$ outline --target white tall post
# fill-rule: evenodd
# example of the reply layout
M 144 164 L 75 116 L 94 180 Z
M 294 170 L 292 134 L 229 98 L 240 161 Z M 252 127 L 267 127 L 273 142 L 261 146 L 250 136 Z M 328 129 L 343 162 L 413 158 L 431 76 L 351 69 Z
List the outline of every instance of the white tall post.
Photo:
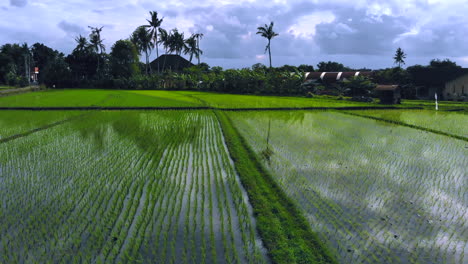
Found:
M 437 93 L 435 93 L 435 109 L 438 110 L 438 100 Z

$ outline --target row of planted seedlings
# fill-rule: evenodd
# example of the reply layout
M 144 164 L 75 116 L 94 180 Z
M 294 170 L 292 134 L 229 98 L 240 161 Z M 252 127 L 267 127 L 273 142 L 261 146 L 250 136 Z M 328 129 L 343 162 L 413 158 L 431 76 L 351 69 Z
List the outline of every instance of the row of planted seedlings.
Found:
M 148 262 L 241 263 L 246 262 L 265 262 L 265 257 L 257 240 L 251 213 L 226 150 L 219 126 L 210 112 L 169 112 L 152 113 L 94 113 L 92 118 L 75 121 L 43 131 L 0 145 L 2 153 L 0 187 L 3 193 L 0 215 L 0 262 L 101 262 L 105 263 L 143 261 Z
M 220 207 L 223 202 L 221 194 L 225 196 L 229 193 L 226 185 L 219 182 L 225 170 L 217 160 L 222 156 L 224 160 L 227 153 L 212 151 L 220 144 L 214 140 L 219 132 L 214 129 L 212 116 L 202 116 L 201 128 L 191 141 L 183 144 L 165 157 L 168 168 L 166 174 L 172 176 L 160 185 L 163 191 L 170 192 L 154 204 L 162 210 L 155 213 L 154 219 L 146 232 L 152 235 L 148 239 L 147 247 L 142 247 L 141 252 L 151 252 L 144 261 L 149 262 L 156 257 L 162 261 L 205 263 L 216 262 L 241 262 L 252 254 L 252 250 L 246 251 L 242 250 L 243 241 L 236 237 L 234 230 L 241 229 L 232 220 L 240 217 L 240 211 L 224 200 L 225 207 Z M 178 160 L 182 160 L 184 165 L 181 170 Z M 241 230 L 242 236 L 246 236 L 246 231 Z M 175 254 L 181 250 L 182 254 Z
M 49 159 L 58 164 L 53 164 L 54 171 L 46 171 L 42 174 L 40 169 L 33 166 L 27 167 L 32 169 L 29 174 L 26 174 L 26 179 L 35 177 L 38 172 L 48 180 L 52 180 L 52 184 L 48 184 L 45 190 L 39 190 L 38 195 L 46 194 L 52 189 L 63 189 L 62 185 L 71 185 L 75 188 L 82 187 L 79 192 L 74 190 L 64 190 L 65 197 L 54 195 L 54 202 L 65 201 L 69 201 L 76 209 L 69 210 L 69 214 L 78 212 L 80 202 L 84 205 L 79 213 L 76 217 L 64 218 L 68 222 L 61 226 L 69 239 L 73 235 L 75 236 L 71 239 L 71 249 L 83 247 L 83 240 L 87 240 L 92 233 L 97 239 L 102 239 L 99 227 L 95 220 L 101 219 L 99 213 L 108 208 L 108 206 L 104 206 L 103 201 L 108 201 L 108 195 L 113 192 L 101 192 L 107 189 L 111 183 L 119 184 L 119 179 L 112 179 L 108 178 L 118 171 L 127 172 L 118 165 L 129 165 L 131 164 L 114 159 L 120 155 L 106 155 L 110 153 L 127 153 L 129 156 L 121 157 L 129 160 L 139 156 L 125 148 L 115 152 L 108 148 L 106 153 L 101 153 L 97 156 L 93 153 L 77 153 L 77 149 L 67 148 L 72 150 L 69 154 L 71 161 L 76 161 L 75 166 L 69 166 L 74 163 L 66 162 L 56 162 L 67 157 L 66 153 L 60 152 L 60 156 L 55 159 Z M 53 149 L 47 149 L 48 157 L 57 152 L 57 148 L 70 147 L 62 142 L 56 142 L 57 146 L 52 145 Z M 82 146 L 83 142 L 78 139 L 78 141 L 65 137 L 65 143 L 70 143 L 76 146 Z M 44 157 L 33 157 L 32 160 L 28 160 L 29 164 L 45 163 Z M 60 174 L 62 178 L 68 180 L 63 184 L 50 178 L 56 174 Z M 107 159 L 108 164 L 118 164 L 115 166 L 111 166 L 109 171 L 102 171 L 107 168 L 103 166 L 103 162 L 99 159 Z M 50 216 L 43 214 L 48 222 L 47 228 L 57 228 L 54 224 L 50 222 Z M 78 172 L 85 174 L 78 178 L 74 170 L 81 166 L 86 169 Z M 85 157 L 94 162 L 92 164 L 80 162 L 79 157 Z M 32 209 L 39 210 L 44 207 L 40 204 L 28 203 L 33 206 Z M 70 249 L 54 250 L 54 254 L 60 254 L 69 251 Z M 58 205 L 53 207 L 67 212 L 68 207 Z M 33 196 L 24 195 L 29 189 L 20 192 L 18 196 L 31 197 Z M 87 182 L 83 184 L 80 181 L 85 175 L 89 177 Z M 89 227 L 94 227 L 98 232 L 89 232 Z M 54 234 L 55 238 L 63 239 L 63 234 L 58 235 Z M 21 213 L 16 216 L 21 219 L 26 213 Z M 100 178 L 100 185 L 95 182 L 89 182 Z M 94 254 L 84 253 L 88 258 Z M 27 254 L 22 254 L 25 256 L 32 255 L 30 250 Z M 77 227 L 71 233 L 70 227 Z M 62 168 L 54 168 L 63 165 L 67 166 Z M 67 246 L 70 246 L 67 242 L 61 242 Z M 38 185 L 26 186 L 33 188 Z M 125 180 L 130 183 L 131 178 Z M 75 224 L 69 222 L 76 220 Z M 17 208 L 13 204 L 11 208 Z M 47 248 L 49 245 L 45 245 L 45 251 Z M 81 248 L 80 253 L 85 252 Z M 27 157 L 31 157 L 30 152 Z M 54 187 L 55 183 L 59 187 Z M 10 215 L 11 219 L 16 219 Z M 111 148 L 115 146 L 110 144 Z M 33 237 L 36 234 L 32 232 Z M 124 182 L 123 186 L 127 186 Z M 45 139 L 42 136 L 41 140 Z M 77 231 L 81 228 L 83 230 Z
M 373 121 L 360 122 L 338 114 L 324 113 L 312 115 L 295 124 L 289 124 L 290 129 L 284 129 L 282 122 L 273 122 L 272 143 L 273 154 L 270 169 L 275 172 L 284 188 L 308 214 L 312 226 L 331 242 L 343 259 L 353 259 L 370 263 L 383 260 L 396 262 L 401 261 L 422 262 L 429 257 L 463 263 L 465 239 L 457 234 L 456 228 L 463 234 L 467 231 L 463 220 L 466 215 L 466 207 L 457 206 L 457 201 L 465 199 L 461 193 L 463 174 L 460 170 L 466 160 L 462 153 L 454 158 L 446 161 L 440 160 L 440 156 L 445 157 L 453 152 L 463 152 L 460 142 L 434 135 L 428 141 L 438 143 L 427 144 L 423 139 L 415 140 L 419 131 L 411 129 L 376 125 Z M 265 148 L 265 139 L 267 119 L 275 116 L 259 115 L 254 118 L 238 118 L 237 122 L 246 137 L 256 150 L 260 151 Z M 441 214 L 437 215 L 430 211 L 434 208 L 445 208 L 442 212 L 447 213 L 446 207 L 439 201 L 435 203 L 434 195 L 424 191 L 432 185 L 440 189 L 438 193 L 447 193 L 452 195 L 447 202 L 454 216 L 450 220 L 440 221 Z M 436 237 L 444 232 L 450 234 L 453 239 L 438 248 L 436 239 L 420 239 L 425 236 Z M 421 241 L 428 241 L 432 252 L 425 251 Z M 437 158 L 422 157 L 432 152 L 437 153 Z M 388 130 L 392 130 L 393 136 L 381 136 L 390 134 Z M 419 146 L 427 146 L 423 150 Z M 281 140 L 286 137 L 288 141 Z
M 10 177 L 15 183 L 24 186 L 22 190 L 5 184 L 5 189 L 16 190 L 17 201 L 30 200 L 24 203 L 31 205 L 25 210 L 19 210 L 16 215 L 7 210 L 5 217 L 21 223 L 26 216 L 30 216 L 27 223 L 28 229 L 12 225 L 10 229 L 0 229 L 7 232 L 6 241 L 19 244 L 9 248 L 14 250 L 1 249 L 9 253 L 16 254 L 26 259 L 30 257 L 41 262 L 44 258 L 56 260 L 76 255 L 76 258 L 90 258 L 105 236 L 101 236 L 101 228 L 99 220 L 104 219 L 103 214 L 108 212 L 109 205 L 105 205 L 110 199 L 112 184 L 116 186 L 123 181 L 123 186 L 132 179 L 118 178 L 123 174 L 130 172 L 125 166 L 131 165 L 115 158 L 117 157 L 130 159 L 138 156 L 134 150 L 126 148 L 116 148 L 119 144 L 107 144 L 106 151 L 96 150 L 96 146 L 88 144 L 79 136 L 56 133 L 51 129 L 53 136 L 51 142 L 45 141 L 46 135 L 36 134 L 36 139 L 28 137 L 28 145 L 36 145 L 33 150 L 18 153 L 17 158 L 8 159 L 17 163 L 12 166 L 13 171 L 23 168 L 30 168 L 30 171 L 17 175 L 23 177 Z M 10 204 L 6 201 L 10 209 L 15 210 L 22 208 L 20 204 Z M 19 231 L 8 240 L 13 228 Z M 125 156 L 111 155 L 116 152 L 128 154 Z M 23 179 L 26 183 L 32 179 L 36 180 L 30 184 L 21 184 Z M 34 246 L 38 252 L 34 252 L 28 245 Z M 116 166 L 104 166 L 102 165 L 116 164 Z M 23 253 L 20 246 L 26 247 Z M 22 160 L 26 155 L 27 161 Z M 16 142 L 16 148 L 20 142 Z

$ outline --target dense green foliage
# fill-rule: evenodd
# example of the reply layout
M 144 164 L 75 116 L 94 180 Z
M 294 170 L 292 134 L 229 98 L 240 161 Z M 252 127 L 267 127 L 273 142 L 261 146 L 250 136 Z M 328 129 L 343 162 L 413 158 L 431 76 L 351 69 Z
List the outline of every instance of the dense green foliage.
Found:
M 114 78 L 128 78 L 135 75 L 139 74 L 138 60 L 139 62 L 138 53 L 135 46 L 131 41 L 125 40 L 118 40 L 112 47 L 110 55 L 111 59 L 110 58 L 111 68 L 111 73 Z
M 223 112 L 216 112 L 222 127 L 223 132 L 230 154 L 234 161 L 235 166 L 243 185 L 249 196 L 249 200 L 252 205 L 257 224 L 258 229 L 269 255 L 274 263 L 337 263 L 327 250 L 323 243 L 310 229 L 306 220 L 298 210 L 293 202 L 285 196 L 273 179 L 261 164 L 256 155 L 250 148 L 247 143 L 238 132 L 229 119 Z
M 234 125 L 256 154 L 260 155 L 268 148 L 270 154 L 264 158 L 263 164 L 275 181 L 302 210 L 313 230 L 334 249 L 340 263 L 466 263 L 466 247 L 468 230 L 466 226 L 467 202 L 466 159 L 467 155 L 466 142 L 437 134 L 360 117 L 355 117 L 333 112 L 301 111 L 274 111 L 252 112 L 232 112 L 228 114 Z

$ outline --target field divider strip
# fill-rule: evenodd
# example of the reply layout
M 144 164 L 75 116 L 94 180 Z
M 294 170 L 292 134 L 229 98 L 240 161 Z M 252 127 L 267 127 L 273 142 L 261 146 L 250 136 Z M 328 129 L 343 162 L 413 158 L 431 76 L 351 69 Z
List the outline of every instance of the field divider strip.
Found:
M 28 136 L 34 133 L 38 132 L 57 126 L 64 124 L 68 122 L 76 120 L 86 115 L 88 115 L 91 113 L 87 113 L 83 114 L 71 117 L 52 123 L 21 133 L 10 136 L 5 138 L 1 138 L 0 140 L 0 144 L 4 143 L 20 138 Z
M 461 140 L 467 142 L 468 142 L 468 138 L 466 137 L 461 136 L 437 130 L 424 127 L 410 124 L 400 121 L 391 120 L 378 117 L 348 112 L 344 111 L 345 112 L 341 112 L 341 113 L 354 116 L 371 119 L 383 122 L 390 123 L 403 126 L 409 127 L 415 129 L 421 130 L 432 133 L 450 137 Z
M 257 107 L 231 108 L 204 106 L 179 107 L 175 107 L 137 106 L 133 107 L 131 106 L 127 107 L 97 106 L 79 106 L 75 107 L 71 106 L 72 107 L 0 107 L 0 110 L 6 110 L 17 111 L 21 110 L 32 111 L 55 111 L 74 110 L 78 111 L 91 110 L 210 110 L 233 111 L 273 111 L 296 110 L 422 110 L 422 107 L 396 107 L 384 106 L 380 107 L 376 106 L 358 106 L 336 107 L 273 107 L 255 108 Z
M 215 113 L 220 123 L 224 137 L 230 154 L 242 183 L 248 194 L 257 222 L 257 227 L 259 234 L 263 241 L 269 256 L 273 263 L 337 263 L 337 261 L 326 246 L 325 242 L 321 241 L 317 234 L 312 231 L 309 224 L 304 216 L 293 201 L 284 193 L 272 177 L 263 166 L 255 153 L 233 125 L 231 120 L 222 112 L 216 111 Z

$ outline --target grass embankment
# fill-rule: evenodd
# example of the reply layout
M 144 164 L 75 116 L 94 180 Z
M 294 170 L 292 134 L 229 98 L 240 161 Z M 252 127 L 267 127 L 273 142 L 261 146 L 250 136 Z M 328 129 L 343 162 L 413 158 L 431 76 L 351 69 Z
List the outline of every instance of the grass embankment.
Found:
M 430 110 L 435 110 L 435 101 L 433 100 L 412 100 L 404 99 L 400 105 L 397 106 L 400 107 L 404 108 L 411 107 L 419 107 Z M 446 101 L 439 101 L 438 104 L 439 110 L 468 110 L 468 102 Z
M 286 195 L 275 182 L 258 159 L 256 155 L 232 124 L 230 120 L 224 113 L 216 111 L 228 148 L 242 183 L 248 194 L 251 205 L 252 205 L 257 224 L 257 228 L 271 259 L 275 263 L 337 263 L 337 262 L 325 245 L 311 229 L 306 219 L 291 200 Z

